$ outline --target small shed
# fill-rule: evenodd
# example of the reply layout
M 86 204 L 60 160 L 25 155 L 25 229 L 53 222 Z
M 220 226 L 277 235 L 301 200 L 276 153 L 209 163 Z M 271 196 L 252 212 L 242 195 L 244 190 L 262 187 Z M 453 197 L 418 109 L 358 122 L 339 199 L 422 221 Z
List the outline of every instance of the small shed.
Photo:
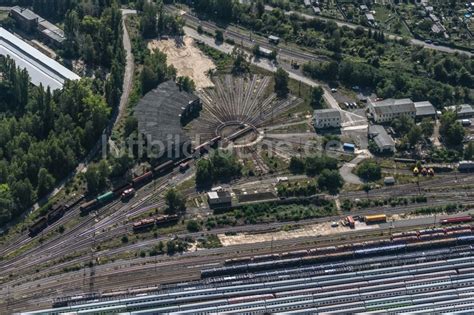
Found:
M 394 185 L 395 183 L 395 178 L 392 176 L 388 176 L 390 177 L 385 177 L 384 180 L 384 184 L 388 186 L 390 185 Z

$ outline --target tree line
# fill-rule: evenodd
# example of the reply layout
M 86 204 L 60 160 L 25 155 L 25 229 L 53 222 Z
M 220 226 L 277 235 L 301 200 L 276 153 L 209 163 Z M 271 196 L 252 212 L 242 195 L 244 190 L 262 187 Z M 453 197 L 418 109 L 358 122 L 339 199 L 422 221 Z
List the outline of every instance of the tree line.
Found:
M 0 57 L 0 72 L 4 74 L 0 84 L 0 107 L 3 113 L 0 122 L 0 225 L 19 215 L 38 198 L 49 192 L 58 181 L 74 170 L 79 161 L 93 146 L 107 124 L 110 109 L 100 92 L 95 91 L 92 80 L 68 81 L 62 90 L 51 92 L 49 88 L 30 86 L 27 72 L 18 68 L 11 58 Z

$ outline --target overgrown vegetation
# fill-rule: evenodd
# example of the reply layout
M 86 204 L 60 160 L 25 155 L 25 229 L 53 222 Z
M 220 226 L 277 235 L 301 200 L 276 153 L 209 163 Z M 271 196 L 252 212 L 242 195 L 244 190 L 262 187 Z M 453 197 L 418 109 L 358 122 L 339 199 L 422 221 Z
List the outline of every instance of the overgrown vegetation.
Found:
M 213 183 L 230 181 L 232 179 L 241 176 L 242 166 L 237 160 L 235 156 L 229 152 L 221 150 L 211 152 L 208 159 L 201 159 L 197 162 L 196 169 L 196 186 L 202 188 L 209 188 Z
M 294 200 L 291 204 L 285 205 L 278 204 L 274 202 L 269 202 L 247 205 L 241 207 L 225 213 L 211 216 L 204 223 L 207 229 L 211 229 L 217 227 L 232 226 L 240 224 L 253 224 L 280 221 L 292 221 L 310 218 L 330 216 L 336 214 L 336 208 L 334 202 L 321 199 L 314 198 L 311 200 L 306 199 Z

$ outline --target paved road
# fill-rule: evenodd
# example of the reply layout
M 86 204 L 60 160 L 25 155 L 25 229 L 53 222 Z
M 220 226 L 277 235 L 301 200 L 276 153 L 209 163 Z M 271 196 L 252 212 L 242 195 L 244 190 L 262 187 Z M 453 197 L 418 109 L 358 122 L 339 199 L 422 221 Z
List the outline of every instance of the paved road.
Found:
M 449 47 L 445 46 L 430 44 L 426 43 L 423 41 L 412 38 L 411 37 L 410 42 L 413 45 L 422 46 L 425 48 L 431 49 L 447 53 L 456 53 L 465 54 L 469 56 L 473 56 L 474 54 L 470 52 L 463 50 Z M 285 11 L 286 15 L 296 14 L 304 18 L 309 19 L 318 19 L 326 21 L 332 21 L 336 23 L 340 27 L 347 27 L 353 29 L 358 28 L 362 28 L 367 31 L 373 29 L 356 24 L 338 20 L 317 16 L 310 15 L 294 11 Z M 388 38 L 392 40 L 402 40 L 403 37 L 391 34 L 387 34 Z M 266 5 L 265 8 L 268 12 L 274 9 L 273 7 Z
M 221 44 L 217 44 L 213 38 L 197 33 L 197 31 L 192 28 L 188 27 L 184 27 L 185 34 L 206 44 L 207 45 L 225 53 L 230 53 L 234 50 L 234 46 L 226 43 Z M 290 78 L 296 80 L 312 87 L 321 86 L 321 85 L 303 75 L 295 70 L 290 69 L 286 69 L 289 74 Z M 269 60 L 264 58 L 253 58 L 251 61 L 252 64 L 270 72 L 275 72 L 279 68 Z M 323 86 L 324 92 L 324 98 L 329 107 L 342 111 L 339 106 L 336 100 L 330 92 Z M 280 57 L 290 57 L 283 51 L 279 51 Z M 214 26 L 213 30 L 218 29 L 218 27 Z M 247 37 L 245 40 L 246 41 L 250 40 Z M 347 111 L 348 115 L 353 114 L 348 112 Z M 233 35 L 228 36 L 232 37 Z

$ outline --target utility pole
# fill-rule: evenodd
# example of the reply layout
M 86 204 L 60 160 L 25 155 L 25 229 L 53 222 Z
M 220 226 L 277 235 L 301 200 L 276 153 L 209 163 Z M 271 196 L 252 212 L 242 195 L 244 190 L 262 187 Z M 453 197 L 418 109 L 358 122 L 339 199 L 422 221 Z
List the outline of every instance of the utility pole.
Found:
M 91 295 L 93 294 L 94 286 L 95 266 L 95 260 L 94 262 L 95 256 L 95 248 L 96 240 L 95 238 L 96 234 L 95 219 L 94 217 L 93 228 L 93 233 L 92 238 L 93 236 L 93 241 L 91 249 L 90 271 L 89 284 L 89 291 Z

